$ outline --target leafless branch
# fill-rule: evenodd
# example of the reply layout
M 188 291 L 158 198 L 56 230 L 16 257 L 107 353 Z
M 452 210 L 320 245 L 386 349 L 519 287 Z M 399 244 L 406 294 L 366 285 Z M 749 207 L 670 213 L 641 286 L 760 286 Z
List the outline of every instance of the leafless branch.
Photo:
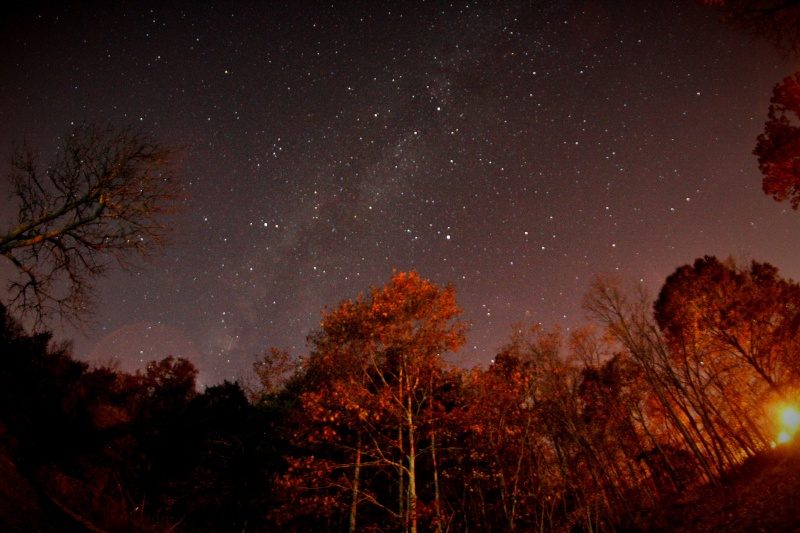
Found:
M 120 129 L 83 124 L 71 128 L 52 163 L 43 169 L 30 145 L 26 141 L 14 148 L 10 162 L 11 198 L 16 200 L 18 207 L 16 226 L 8 228 L 0 234 L 0 253 L 16 267 L 19 276 L 9 282 L 9 306 L 33 320 L 34 330 L 44 326 L 56 318 L 81 326 L 93 304 L 93 280 L 113 266 L 129 267 L 136 258 L 149 257 L 153 250 L 169 242 L 170 227 L 164 222 L 164 215 L 174 212 L 179 196 L 179 188 L 173 166 L 174 152 L 139 129 L 128 127 Z

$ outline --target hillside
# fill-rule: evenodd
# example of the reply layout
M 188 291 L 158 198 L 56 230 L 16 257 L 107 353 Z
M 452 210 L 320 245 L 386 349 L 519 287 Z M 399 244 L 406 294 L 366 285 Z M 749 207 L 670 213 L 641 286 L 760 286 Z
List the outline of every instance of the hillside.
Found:
M 45 533 L 59 531 L 54 522 L 59 518 L 55 513 L 48 509 L 46 504 L 39 496 L 36 491 L 29 483 L 17 470 L 13 463 L 4 455 L 0 453 L 0 531 L 16 532 L 29 531 L 35 531 Z
M 800 498 L 800 444 L 783 445 L 745 462 L 726 481 L 715 487 L 707 485 L 687 493 L 664 505 L 656 512 L 647 516 L 635 529 L 653 533 L 680 532 L 787 532 L 800 531 L 800 514 L 797 509 Z

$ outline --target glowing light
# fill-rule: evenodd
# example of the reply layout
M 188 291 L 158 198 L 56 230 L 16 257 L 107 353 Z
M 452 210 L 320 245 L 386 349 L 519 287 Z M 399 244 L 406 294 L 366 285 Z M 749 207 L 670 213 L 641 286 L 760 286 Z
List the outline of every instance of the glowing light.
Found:
M 780 424 L 782 427 L 775 442 L 771 443 L 773 448 L 778 444 L 788 443 L 793 438 L 800 428 L 800 412 L 793 407 L 786 407 L 780 410 Z
M 781 418 L 783 425 L 793 433 L 795 433 L 800 425 L 800 413 L 792 407 L 788 407 L 782 411 Z

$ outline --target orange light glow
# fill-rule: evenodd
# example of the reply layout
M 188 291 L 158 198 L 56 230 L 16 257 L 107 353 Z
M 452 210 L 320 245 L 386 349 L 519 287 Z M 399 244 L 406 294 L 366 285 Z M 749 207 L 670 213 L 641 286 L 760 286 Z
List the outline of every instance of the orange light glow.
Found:
M 781 428 L 776 441 L 771 444 L 773 448 L 778 444 L 782 444 L 791 441 L 794 436 L 800 428 L 800 412 L 792 406 L 780 409 L 780 414 L 779 416 Z
M 792 407 L 787 407 L 782 411 L 781 415 L 781 419 L 784 426 L 793 434 L 795 433 L 800 425 L 800 413 Z

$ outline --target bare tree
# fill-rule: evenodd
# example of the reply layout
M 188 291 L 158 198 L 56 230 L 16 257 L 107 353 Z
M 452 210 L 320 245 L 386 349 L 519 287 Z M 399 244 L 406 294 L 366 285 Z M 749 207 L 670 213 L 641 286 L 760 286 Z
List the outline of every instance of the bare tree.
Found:
M 180 195 L 173 164 L 175 152 L 154 140 L 140 129 L 82 124 L 72 127 L 51 163 L 43 168 L 38 156 L 27 142 L 14 146 L 10 161 L 11 198 L 18 204 L 17 220 L 0 234 L 0 253 L 16 267 L 19 276 L 9 282 L 8 305 L 32 320 L 35 330 L 57 318 L 78 325 L 82 325 L 93 304 L 93 281 L 112 266 L 129 267 L 134 259 L 149 256 L 152 250 L 168 242 L 170 227 L 164 223 L 164 214 L 173 213 Z

